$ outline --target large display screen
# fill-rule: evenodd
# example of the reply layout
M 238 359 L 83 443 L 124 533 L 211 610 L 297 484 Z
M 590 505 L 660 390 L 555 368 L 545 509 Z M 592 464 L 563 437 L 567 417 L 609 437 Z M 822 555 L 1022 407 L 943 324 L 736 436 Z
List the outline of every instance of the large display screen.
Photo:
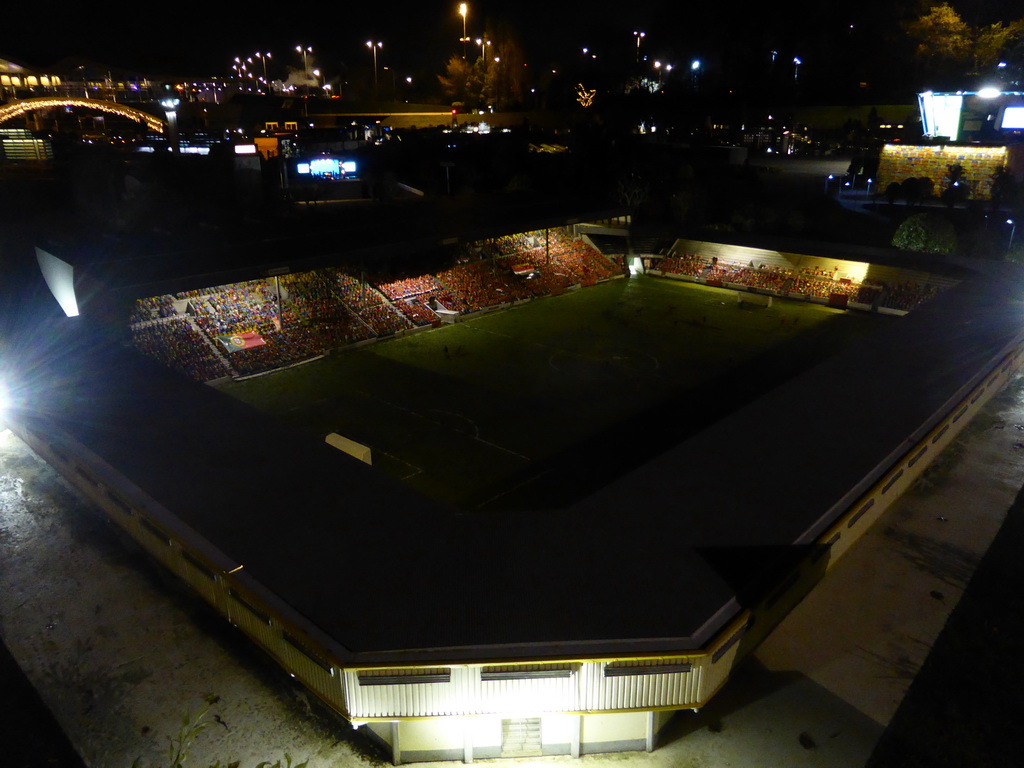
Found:
M 1000 127 L 1005 130 L 1019 130 L 1024 129 L 1024 105 L 1020 106 L 1008 106 L 1004 109 Z
M 306 163 L 297 163 L 296 170 L 298 174 L 317 176 L 329 179 L 338 179 L 351 178 L 356 175 L 357 167 L 355 161 L 350 160 L 342 161 L 337 158 L 323 157 L 314 159 Z

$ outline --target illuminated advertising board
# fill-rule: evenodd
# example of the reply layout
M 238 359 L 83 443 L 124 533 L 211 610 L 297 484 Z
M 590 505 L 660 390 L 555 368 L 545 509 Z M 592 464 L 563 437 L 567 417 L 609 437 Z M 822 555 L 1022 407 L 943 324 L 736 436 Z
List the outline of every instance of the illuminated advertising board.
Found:
M 306 162 L 297 163 L 296 172 L 301 175 L 308 175 L 324 179 L 342 179 L 355 178 L 357 171 L 357 163 L 352 160 L 342 160 L 332 157 L 319 157 Z

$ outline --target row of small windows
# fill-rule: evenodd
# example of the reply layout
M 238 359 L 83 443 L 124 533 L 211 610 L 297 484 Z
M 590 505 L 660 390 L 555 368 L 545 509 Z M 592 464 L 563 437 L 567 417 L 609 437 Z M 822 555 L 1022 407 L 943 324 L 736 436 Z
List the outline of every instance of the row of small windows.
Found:
M 369 686 L 447 683 L 451 681 L 451 668 L 421 668 L 417 669 L 393 669 L 358 671 L 358 678 L 360 686 Z M 547 664 L 543 665 L 499 665 L 480 668 L 480 679 L 485 682 L 492 681 L 570 678 L 580 666 L 575 664 L 560 665 Z M 604 677 L 646 676 L 650 675 L 688 673 L 693 669 L 691 663 L 675 660 L 653 660 L 645 661 L 613 662 L 604 666 Z
M 1006 375 L 1022 353 L 1018 350 L 1011 358 L 1006 360 L 998 373 L 992 375 L 987 384 L 976 390 L 970 400 L 970 404 L 977 402 L 988 388 L 994 387 L 1000 374 Z M 963 405 L 958 412 L 931 437 L 930 443 L 935 446 L 948 432 L 951 424 L 958 422 L 969 410 L 970 405 Z M 847 522 L 847 527 L 851 528 L 875 505 L 875 498 L 869 498 Z M 906 464 L 907 468 L 911 468 L 922 459 L 929 449 L 928 445 L 923 445 Z M 889 479 L 881 489 L 881 493 L 885 494 L 905 473 L 902 467 Z M 841 536 L 837 532 L 821 549 L 814 557 L 815 560 L 821 557 Z
M 40 75 L 42 76 L 28 75 L 23 78 L 19 76 L 9 75 L 0 75 L 0 86 L 15 87 L 20 87 L 24 86 L 28 87 L 39 86 L 41 85 L 46 87 L 62 85 L 60 76 L 54 76 Z
M 931 437 L 930 443 L 934 445 L 942 438 L 950 428 L 950 424 L 957 423 L 968 412 L 970 405 L 976 403 L 982 396 L 988 387 L 992 387 L 997 380 L 998 374 L 994 374 L 987 384 L 976 391 L 970 399 L 970 404 L 963 405 L 950 421 L 943 425 L 939 431 Z M 847 527 L 851 528 L 875 503 L 874 497 L 868 500 L 847 522 Z M 885 494 L 905 473 L 902 467 L 893 475 L 889 479 L 881 489 L 881 493 Z M 907 463 L 907 468 L 913 467 L 928 452 L 928 446 L 924 445 Z M 1004 374 L 1008 371 L 1013 361 L 1017 359 L 1019 353 L 1011 360 L 1006 362 L 1000 371 Z

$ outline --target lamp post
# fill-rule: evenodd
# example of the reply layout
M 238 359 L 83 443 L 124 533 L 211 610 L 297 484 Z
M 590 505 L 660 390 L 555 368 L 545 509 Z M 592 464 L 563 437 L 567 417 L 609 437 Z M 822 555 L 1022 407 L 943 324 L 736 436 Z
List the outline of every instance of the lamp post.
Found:
M 178 98 L 167 97 L 161 100 L 160 103 L 166 113 L 168 121 L 169 139 L 171 150 L 175 154 L 179 153 L 177 131 L 176 112 L 180 102 Z
M 244 80 L 249 74 L 246 63 L 239 56 L 234 58 L 235 63 L 232 68 L 234 69 L 238 82 L 238 90 L 241 91 L 244 87 Z
M 459 15 L 462 17 L 463 31 L 460 41 L 463 45 L 463 57 L 464 61 L 467 57 L 467 44 L 469 39 L 466 30 L 466 23 L 468 12 L 468 4 L 464 2 L 459 5 L 458 10 Z
M 394 69 L 391 69 L 387 66 L 383 66 L 382 69 L 385 73 L 390 73 L 392 82 L 391 101 L 397 101 L 397 95 L 396 74 Z
M 480 38 L 477 38 L 475 41 L 477 45 L 479 45 L 481 49 L 481 55 L 483 59 L 485 66 L 487 61 L 486 54 L 487 47 L 491 45 L 491 41 Z
M 1011 227 L 1007 248 L 1008 253 L 1012 247 L 1015 231 L 1015 221 L 1012 219 L 1007 219 L 1006 223 L 1012 226 Z
M 383 46 L 382 42 L 367 41 L 366 43 L 367 47 L 371 50 L 373 55 L 374 75 L 374 93 L 375 101 L 378 97 L 378 81 L 377 58 L 377 50 Z
M 273 58 L 269 52 L 265 53 L 256 52 L 254 55 L 261 60 L 262 64 L 263 72 L 263 79 L 265 84 L 268 84 L 267 68 L 266 63 L 266 58 Z
M 638 65 L 640 58 L 640 49 L 641 41 L 645 36 L 645 32 L 639 31 L 634 31 L 633 34 L 636 39 L 636 61 Z
M 312 49 L 311 46 L 304 47 L 300 45 L 296 47 L 296 51 L 302 55 L 304 71 L 307 79 L 309 78 L 309 74 L 307 58 L 307 53 L 312 53 Z
M 696 93 L 698 86 L 698 77 L 701 65 L 701 61 L 696 59 L 691 62 L 691 71 L 693 88 Z
M 799 66 L 802 64 L 802 60 L 798 57 L 794 57 L 793 61 L 794 67 L 794 83 L 796 84 L 798 81 Z

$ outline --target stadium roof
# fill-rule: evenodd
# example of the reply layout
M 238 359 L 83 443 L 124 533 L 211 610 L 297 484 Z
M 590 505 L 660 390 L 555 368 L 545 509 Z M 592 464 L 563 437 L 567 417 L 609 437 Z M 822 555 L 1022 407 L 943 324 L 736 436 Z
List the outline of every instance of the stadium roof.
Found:
M 933 414 L 970 391 L 981 364 L 1020 341 L 1024 280 L 1013 265 L 1000 265 L 997 278 L 977 275 L 886 329 L 733 413 L 694 437 L 586 497 L 555 510 L 516 510 L 469 516 L 430 500 L 323 444 L 210 388 L 187 381 L 82 326 L 51 339 L 28 420 L 40 431 L 58 426 L 126 476 L 344 648 L 351 663 L 404 662 L 677 652 L 698 648 L 776 581 L 778 573 L 932 424 Z

